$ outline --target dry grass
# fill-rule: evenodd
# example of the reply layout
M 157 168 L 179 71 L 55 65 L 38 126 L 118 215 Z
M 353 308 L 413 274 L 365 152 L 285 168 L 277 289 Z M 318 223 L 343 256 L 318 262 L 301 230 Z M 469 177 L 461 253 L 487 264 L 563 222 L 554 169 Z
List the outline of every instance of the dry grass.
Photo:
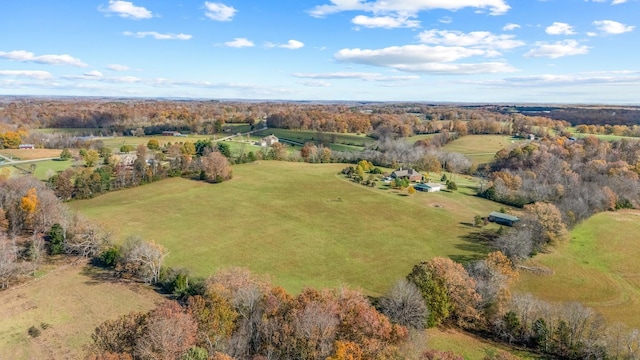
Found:
M 7 157 L 11 157 L 12 156 L 14 160 L 34 160 L 46 158 L 58 158 L 62 150 L 58 149 L 4 149 L 0 151 L 0 155 L 3 155 Z
M 75 265 L 63 265 L 49 271 L 40 278 L 0 293 L 0 359 L 79 359 L 83 357 L 83 346 L 91 342 L 90 336 L 96 326 L 107 319 L 112 319 L 132 311 L 147 311 L 163 299 L 153 291 L 136 284 L 119 283 L 102 279 L 105 274 L 81 262 Z M 28 334 L 28 330 L 33 325 L 42 331 L 40 336 L 33 338 Z M 42 324 L 49 324 L 44 330 Z

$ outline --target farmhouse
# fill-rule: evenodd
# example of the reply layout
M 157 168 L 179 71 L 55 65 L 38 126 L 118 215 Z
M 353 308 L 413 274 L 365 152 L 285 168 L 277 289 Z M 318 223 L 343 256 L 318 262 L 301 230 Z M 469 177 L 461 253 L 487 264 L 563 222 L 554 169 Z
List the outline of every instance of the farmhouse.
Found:
M 163 131 L 162 134 L 162 136 L 181 136 L 182 134 L 180 132 L 176 131 Z
M 408 179 L 408 180 L 413 182 L 420 181 L 423 179 L 423 175 L 421 174 L 417 171 L 411 168 L 407 169 L 400 168 L 400 169 L 394 171 L 391 175 L 392 178 Z
M 519 221 L 519 218 L 511 215 L 498 212 L 491 212 L 489 215 L 488 220 L 492 222 L 494 222 L 501 225 L 512 226 Z
M 414 185 L 414 188 L 419 191 L 428 192 L 437 192 L 441 191 L 443 185 L 439 183 L 425 183 L 421 184 L 418 184 Z
M 35 149 L 35 145 L 33 144 L 20 144 L 19 147 L 19 149 Z
M 268 147 L 274 144 L 279 142 L 279 140 L 276 136 L 272 134 L 261 139 L 260 146 L 264 147 Z

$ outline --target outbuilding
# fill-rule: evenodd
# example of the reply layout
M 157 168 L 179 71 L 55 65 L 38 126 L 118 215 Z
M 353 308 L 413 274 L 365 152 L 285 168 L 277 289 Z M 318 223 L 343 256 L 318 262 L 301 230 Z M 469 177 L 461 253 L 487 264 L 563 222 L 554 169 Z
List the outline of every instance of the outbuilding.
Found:
M 497 212 L 491 212 L 489 215 L 488 219 L 490 222 L 494 222 L 501 225 L 512 226 L 519 221 L 519 218 L 515 216 L 503 213 Z
M 428 192 L 437 192 L 441 191 L 443 185 L 439 183 L 422 183 L 414 185 L 414 188 L 419 191 Z

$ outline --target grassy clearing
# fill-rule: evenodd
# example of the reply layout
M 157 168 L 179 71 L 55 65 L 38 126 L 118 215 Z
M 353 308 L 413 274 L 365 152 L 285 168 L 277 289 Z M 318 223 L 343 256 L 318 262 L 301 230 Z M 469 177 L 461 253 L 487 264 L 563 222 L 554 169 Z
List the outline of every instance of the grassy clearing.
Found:
M 34 174 L 35 177 L 40 180 L 46 180 L 52 175 L 62 171 L 75 165 L 73 160 L 64 161 L 58 160 L 47 160 L 43 161 L 36 162 L 36 168 Z M 29 164 L 25 165 L 21 165 L 28 168 Z
M 163 299 L 155 292 L 136 284 L 129 285 L 104 280 L 99 270 L 79 264 L 77 265 L 64 265 L 48 272 L 42 277 L 18 287 L 0 293 L 0 352 L 0 359 L 78 359 L 83 358 L 83 346 L 91 342 L 90 336 L 96 326 L 107 319 L 113 319 L 132 311 L 148 311 Z M 40 337 L 32 338 L 27 332 L 32 325 L 41 330 Z M 51 325 L 46 329 L 42 329 L 42 323 Z
M 514 139 L 510 136 L 498 135 L 468 135 L 457 139 L 448 144 L 443 147 L 443 150 L 451 152 L 458 152 L 465 155 L 476 164 L 486 163 L 495 157 L 495 153 L 504 148 L 508 148 L 514 144 L 521 142 L 523 140 Z
M 448 256 L 460 261 L 475 259 L 485 254 L 487 249 L 468 236 L 475 230 L 468 225 L 476 214 L 485 214 L 497 208 L 495 203 L 462 193 L 418 193 L 412 196 L 378 188 L 368 188 L 351 182 L 336 174 L 345 164 L 314 164 L 262 161 L 257 163 L 234 166 L 234 180 L 215 185 L 182 179 L 171 179 L 133 189 L 107 194 L 94 199 L 71 203 L 72 207 L 102 222 L 114 231 L 116 239 L 120 241 L 133 234 L 164 244 L 170 252 L 166 262 L 171 266 L 188 267 L 200 276 L 208 276 L 219 268 L 231 266 L 244 266 L 257 273 L 272 275 L 275 283 L 294 293 L 305 287 L 335 287 L 344 284 L 361 288 L 368 294 L 378 295 L 386 291 L 394 281 L 406 275 L 414 264 L 434 256 Z
M 363 134 L 339 133 L 322 132 L 302 130 L 292 130 L 272 128 L 257 133 L 256 136 L 266 136 L 272 134 L 278 137 L 302 143 L 311 142 L 326 142 L 332 145 L 347 145 L 353 147 L 363 147 L 367 144 L 374 142 L 375 140 Z
M 454 329 L 443 329 L 434 328 L 426 330 L 426 343 L 428 348 L 444 351 L 451 351 L 461 356 L 465 359 L 472 360 L 482 359 L 486 355 L 500 351 L 504 351 L 512 353 L 522 359 L 539 359 L 540 357 L 530 353 L 520 351 L 516 351 L 501 344 L 497 344 L 485 339 L 473 336 L 470 334 Z
M 578 301 L 602 314 L 611 322 L 619 321 L 634 327 L 640 327 L 640 261 L 640 249 L 637 245 L 637 235 L 640 231 L 640 211 L 618 211 L 598 214 L 576 227 L 571 234 L 572 240 L 547 254 L 538 255 L 534 261 L 555 271 L 553 276 L 538 276 L 524 273 L 515 290 L 522 292 L 529 292 L 547 301 Z
M 127 136 L 111 137 L 95 139 L 102 141 L 105 147 L 118 150 L 122 145 L 130 145 L 136 147 L 141 144 L 146 146 L 150 139 L 157 139 L 160 146 L 164 146 L 169 142 L 173 144 L 179 142 L 184 142 L 188 141 L 194 143 L 199 140 L 210 140 L 214 139 L 214 135 L 189 135 L 184 137 L 162 136 L 141 136 L 143 137 Z M 216 139 L 222 137 L 221 135 L 217 135 Z
M 26 149 L 22 150 L 18 149 L 4 149 L 0 151 L 0 155 L 7 156 L 5 157 L 13 158 L 13 160 L 33 160 L 45 158 L 49 158 L 58 157 L 62 150 L 60 149 Z

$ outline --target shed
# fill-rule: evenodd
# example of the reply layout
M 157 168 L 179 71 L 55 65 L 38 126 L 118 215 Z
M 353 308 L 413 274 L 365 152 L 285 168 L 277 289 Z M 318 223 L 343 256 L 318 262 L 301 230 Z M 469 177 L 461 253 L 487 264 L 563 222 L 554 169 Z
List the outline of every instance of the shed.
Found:
M 519 218 L 515 216 L 503 213 L 497 212 L 491 212 L 489 215 L 488 220 L 492 222 L 494 222 L 501 225 L 512 226 L 519 221 Z
M 414 188 L 419 191 L 428 192 L 436 192 L 441 191 L 443 185 L 439 183 L 425 183 L 421 184 L 418 184 L 414 185 Z
M 20 144 L 19 147 L 19 149 L 35 149 L 35 145 L 33 144 Z

